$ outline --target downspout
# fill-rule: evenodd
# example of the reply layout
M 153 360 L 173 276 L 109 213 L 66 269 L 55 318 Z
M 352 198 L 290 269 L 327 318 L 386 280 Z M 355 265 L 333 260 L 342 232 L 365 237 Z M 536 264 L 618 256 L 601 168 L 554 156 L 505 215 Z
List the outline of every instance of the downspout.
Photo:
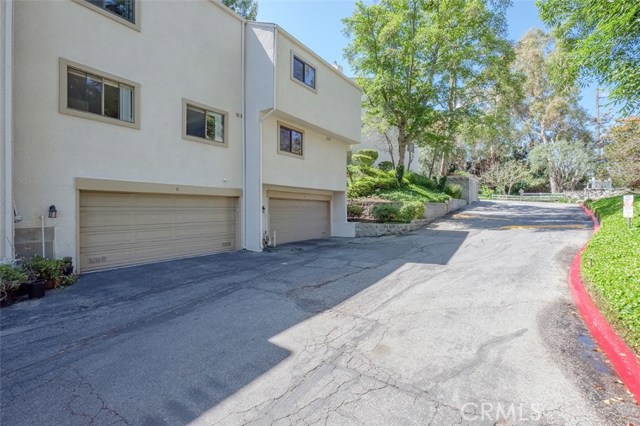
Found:
M 1 83 L 4 85 L 3 112 L 4 133 L 3 137 L 4 145 L 3 143 L 4 156 L 3 197 L 2 206 L 4 210 L 4 222 L 2 225 L 4 229 L 4 239 L 1 243 L 4 247 L 4 256 L 0 260 L 3 263 L 8 263 L 13 261 L 15 257 L 14 246 L 14 223 L 13 178 L 12 168 L 13 164 L 13 152 L 12 147 L 13 139 L 12 96 L 13 88 L 12 70 L 13 64 L 13 0 L 4 0 L 4 7 L 5 29 L 3 50 L 4 60 L 4 81 Z

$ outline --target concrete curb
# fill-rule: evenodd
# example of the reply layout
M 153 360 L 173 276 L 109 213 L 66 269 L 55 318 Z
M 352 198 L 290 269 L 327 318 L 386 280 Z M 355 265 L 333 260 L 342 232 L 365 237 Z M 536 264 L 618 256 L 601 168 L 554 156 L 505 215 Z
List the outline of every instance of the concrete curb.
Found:
M 585 288 L 580 272 L 581 258 L 586 246 L 586 244 L 573 260 L 570 271 L 569 280 L 570 290 L 575 304 L 594 339 L 605 354 L 622 380 L 633 396 L 636 402 L 640 406 L 640 363 L 627 344 L 615 332 L 596 306 Z M 594 224 L 594 233 L 598 232 L 600 228 L 599 221 L 591 211 L 582 206 L 585 213 L 590 217 Z

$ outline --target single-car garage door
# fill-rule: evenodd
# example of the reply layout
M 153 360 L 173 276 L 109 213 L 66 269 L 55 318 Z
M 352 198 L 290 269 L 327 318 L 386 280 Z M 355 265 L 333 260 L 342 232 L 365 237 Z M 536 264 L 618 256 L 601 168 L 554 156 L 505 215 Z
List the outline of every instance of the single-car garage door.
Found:
M 281 244 L 289 242 L 300 241 L 312 239 L 327 238 L 330 236 L 330 205 L 329 201 L 321 200 L 291 199 L 269 198 L 270 228 L 270 235 L 273 239 L 273 231 L 276 230 L 276 243 Z
M 236 238 L 236 211 L 237 197 L 226 197 L 127 193 L 92 192 L 80 191 L 80 270 L 84 272 L 102 269 L 233 250 L 237 249 Z

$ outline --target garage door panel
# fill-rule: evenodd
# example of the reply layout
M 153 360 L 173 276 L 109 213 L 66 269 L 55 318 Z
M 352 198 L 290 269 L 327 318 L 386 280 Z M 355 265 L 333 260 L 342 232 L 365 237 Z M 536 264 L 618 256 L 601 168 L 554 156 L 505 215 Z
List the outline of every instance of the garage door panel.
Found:
M 330 205 L 328 201 L 312 200 L 284 199 L 273 198 L 269 200 L 270 220 L 270 230 L 273 236 L 273 231 L 276 230 L 276 243 L 280 244 L 282 243 L 322 238 L 326 238 L 330 236 Z
M 100 193 L 82 192 L 80 199 L 80 266 L 82 271 L 93 270 L 233 250 L 237 248 L 236 235 L 236 207 L 237 199 L 232 197 L 216 197 L 148 194 Z

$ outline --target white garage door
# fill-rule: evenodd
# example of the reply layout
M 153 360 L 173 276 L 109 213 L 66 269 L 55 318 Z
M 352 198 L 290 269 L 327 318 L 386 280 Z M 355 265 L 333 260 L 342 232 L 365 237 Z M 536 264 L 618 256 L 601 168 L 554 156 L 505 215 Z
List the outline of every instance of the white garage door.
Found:
M 237 249 L 236 236 L 236 210 L 237 198 L 226 197 L 152 194 L 93 192 L 82 192 L 80 194 L 80 270 L 84 272 L 102 269 L 233 250 Z
M 330 235 L 330 205 L 329 201 L 319 200 L 287 199 L 269 198 L 270 226 L 270 234 L 273 238 L 273 231 L 276 230 L 276 243 L 279 244 L 290 242 L 307 240 L 311 239 L 328 238 Z

